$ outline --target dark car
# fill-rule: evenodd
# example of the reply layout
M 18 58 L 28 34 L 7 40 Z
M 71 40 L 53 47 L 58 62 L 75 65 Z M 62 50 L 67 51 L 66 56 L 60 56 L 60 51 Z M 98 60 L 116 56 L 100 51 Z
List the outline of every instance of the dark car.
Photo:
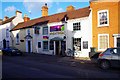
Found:
M 10 47 L 8 48 L 2 49 L 3 55 L 11 55 L 9 56 L 21 55 L 22 57 L 23 53 L 21 51 L 16 48 Z
M 120 48 L 109 48 L 107 49 L 103 52 L 99 54 L 98 61 L 98 65 L 103 69 L 107 69 L 111 67 L 120 67 Z

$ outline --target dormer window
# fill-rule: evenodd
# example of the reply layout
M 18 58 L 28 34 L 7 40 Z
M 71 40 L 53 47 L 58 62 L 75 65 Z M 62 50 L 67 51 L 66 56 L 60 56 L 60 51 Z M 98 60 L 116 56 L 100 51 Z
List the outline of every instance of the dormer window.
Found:
M 98 12 L 98 27 L 105 26 L 109 26 L 109 15 L 108 10 L 101 10 L 99 11 Z

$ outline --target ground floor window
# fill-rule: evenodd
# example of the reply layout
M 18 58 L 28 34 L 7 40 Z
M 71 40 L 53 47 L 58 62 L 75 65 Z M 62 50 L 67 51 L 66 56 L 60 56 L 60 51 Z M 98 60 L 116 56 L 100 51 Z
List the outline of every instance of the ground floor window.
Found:
M 81 38 L 73 38 L 73 50 L 77 51 L 81 51 Z
M 43 50 L 48 50 L 48 41 L 43 41 Z
M 50 50 L 54 50 L 54 41 L 50 41 Z
M 38 42 L 38 48 L 41 48 L 41 42 Z
M 98 50 L 104 50 L 108 48 L 109 46 L 109 35 L 107 34 L 98 34 Z

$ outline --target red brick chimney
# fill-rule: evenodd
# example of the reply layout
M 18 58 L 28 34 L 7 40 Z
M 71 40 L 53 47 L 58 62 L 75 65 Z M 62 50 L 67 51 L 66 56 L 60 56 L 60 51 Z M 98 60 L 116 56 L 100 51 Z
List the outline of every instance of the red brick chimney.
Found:
M 5 16 L 3 20 L 4 21 L 5 21 L 10 18 L 6 16 Z
M 30 19 L 25 13 L 23 20 L 24 18 L 24 22 L 31 20 Z

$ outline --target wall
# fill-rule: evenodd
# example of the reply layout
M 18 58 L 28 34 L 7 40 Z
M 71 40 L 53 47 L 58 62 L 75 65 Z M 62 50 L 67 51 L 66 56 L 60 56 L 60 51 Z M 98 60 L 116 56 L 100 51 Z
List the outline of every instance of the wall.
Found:
M 118 13 L 119 11 L 118 15 L 119 13 L 118 17 L 119 15 L 118 20 L 118 31 L 119 29 L 118 33 L 120 34 L 120 2 L 119 0 L 118 7 Z
M 14 47 L 18 48 L 19 49 L 24 52 L 26 51 L 26 43 L 24 38 L 26 34 L 26 33 L 25 29 L 20 30 L 12 31 L 12 34 L 11 34 L 13 38 L 14 42 L 13 43 Z M 16 37 L 17 33 L 19 33 L 19 37 L 21 41 L 21 39 L 25 41 L 23 42 L 21 42 L 20 40 L 19 45 L 16 45 Z
M 93 20 L 92 24 L 93 28 L 92 26 L 93 30 L 92 32 L 93 36 L 92 34 L 93 40 L 92 38 L 93 43 L 92 41 L 93 48 L 94 47 L 98 48 L 98 34 L 103 34 L 101 33 L 105 34 L 108 33 L 109 35 L 109 39 L 110 43 L 109 41 L 109 47 L 114 47 L 114 40 L 112 36 L 114 35 L 112 34 L 118 34 L 118 7 L 117 2 L 91 2 L 90 6 L 92 9 L 92 22 Z M 97 19 L 98 19 L 97 15 L 97 11 L 101 10 L 105 10 L 105 9 L 109 10 L 109 26 L 105 27 L 106 26 L 100 27 L 96 26 L 99 25 L 96 23 L 98 23 Z
M 91 17 L 91 13 L 89 17 L 86 17 L 77 19 L 69 20 L 67 26 L 67 31 L 68 29 L 67 34 L 68 34 L 67 39 L 67 48 L 71 48 L 69 49 L 73 50 L 73 43 L 72 39 L 73 37 L 76 38 L 81 38 L 81 50 L 80 54 L 76 55 L 76 57 L 88 57 L 89 56 L 90 48 L 91 46 L 92 48 L 91 40 L 93 39 L 91 37 L 92 33 L 91 20 L 90 21 Z M 73 31 L 73 23 L 77 23 L 75 22 L 80 22 L 81 24 L 81 30 L 79 31 Z M 88 41 L 88 49 L 83 49 L 83 41 Z

